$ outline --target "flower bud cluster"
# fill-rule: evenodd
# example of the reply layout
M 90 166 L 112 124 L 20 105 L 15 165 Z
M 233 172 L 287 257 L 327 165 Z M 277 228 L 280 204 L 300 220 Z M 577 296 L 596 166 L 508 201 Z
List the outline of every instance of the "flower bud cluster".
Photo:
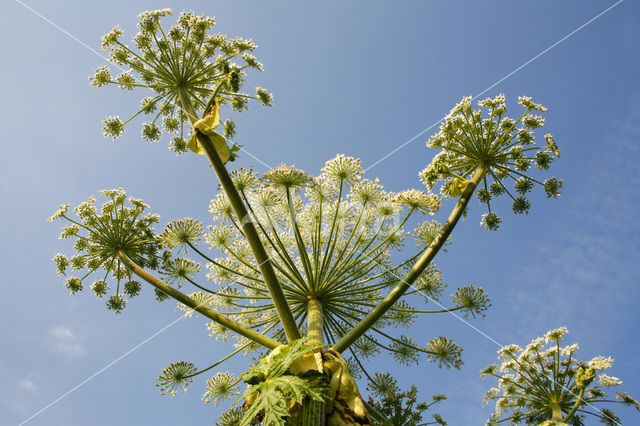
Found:
M 546 119 L 532 112 L 545 112 L 546 108 L 532 101 L 530 97 L 519 97 L 519 104 L 526 109 L 516 120 L 506 116 L 507 108 L 504 95 L 478 101 L 480 109 L 474 110 L 470 97 L 463 98 L 445 118 L 438 132 L 429 139 L 426 146 L 441 149 L 426 169 L 419 176 L 430 190 L 440 183 L 440 190 L 443 196 L 457 197 L 462 194 L 469 179 L 480 169 L 484 171 L 483 179 L 476 191 L 479 201 L 487 206 L 488 212 L 482 216 L 481 224 L 488 230 L 497 230 L 503 220 L 491 209 L 491 202 L 505 193 L 511 199 L 513 212 L 517 214 L 528 214 L 532 205 L 526 195 L 539 183 L 548 197 L 558 197 L 562 189 L 562 181 L 554 177 L 541 181 L 531 175 L 530 170 L 534 165 L 539 171 L 546 171 L 560 154 L 557 144 L 549 133 L 544 136 L 544 143 L 535 145 L 535 130 L 543 127 Z M 507 187 L 513 185 L 513 191 Z
M 99 66 L 89 78 L 91 84 L 99 88 L 112 83 L 127 91 L 138 87 L 152 90 L 151 95 L 144 98 L 138 111 L 124 122 L 117 116 L 106 117 L 103 122 L 103 132 L 106 137 L 116 139 L 121 136 L 127 123 L 140 114 L 148 115 L 149 119 L 142 126 L 142 138 L 151 142 L 159 141 L 164 131 L 172 135 L 170 149 L 177 153 L 188 152 L 186 143 L 191 128 L 188 115 L 181 102 L 181 96 L 187 94 L 198 114 L 203 114 L 213 100 L 222 106 L 229 105 L 234 111 L 241 112 L 247 109 L 249 100 L 257 100 L 264 106 L 272 106 L 273 95 L 262 87 L 256 87 L 254 96 L 242 91 L 248 69 L 262 71 L 263 66 L 252 53 L 257 47 L 254 41 L 240 38 L 231 39 L 221 34 L 210 34 L 216 22 L 213 18 L 197 15 L 190 11 L 180 13 L 174 25 L 168 28 L 161 26 L 161 19 L 172 15 L 171 8 L 140 13 L 137 32 L 132 41 L 132 47 L 121 40 L 124 32 L 118 25 L 102 37 L 102 49 L 109 52 L 109 60 L 122 72 L 114 77 L 109 66 Z M 223 123 L 224 136 L 229 140 L 235 136 L 235 124 L 231 119 Z
M 70 269 L 77 272 L 85 271 L 79 276 L 68 276 L 64 284 L 73 295 L 83 289 L 85 280 L 95 272 L 102 270 L 105 274 L 90 285 L 90 289 L 99 298 L 106 297 L 110 290 L 109 277 L 116 282 L 114 294 L 106 299 L 106 304 L 109 309 L 119 313 L 123 310 L 127 302 L 126 297 L 134 297 L 139 294 L 141 287 L 140 283 L 132 278 L 132 274 L 121 261 L 121 255 L 125 255 L 140 266 L 154 269 L 159 266 L 161 260 L 158 254 L 159 247 L 151 226 L 158 222 L 158 215 L 143 213 L 149 207 L 141 200 L 131 197 L 127 198 L 126 193 L 121 189 L 99 191 L 108 200 L 98 209 L 95 204 L 96 200 L 94 196 L 74 208 L 75 218 L 69 214 L 69 204 L 64 204 L 48 219 L 51 221 L 60 218 L 72 224 L 63 228 L 60 238 L 70 239 L 74 240 L 73 250 L 77 253 L 70 258 L 58 253 L 53 258 L 59 275 L 66 276 Z

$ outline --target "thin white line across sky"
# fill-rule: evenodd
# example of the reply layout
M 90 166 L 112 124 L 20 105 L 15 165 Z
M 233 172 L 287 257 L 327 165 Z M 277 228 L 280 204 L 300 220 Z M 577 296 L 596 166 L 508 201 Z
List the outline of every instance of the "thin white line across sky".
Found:
M 90 376 L 85 379 L 81 382 L 67 391 L 60 396 L 20 423 L 19 426 L 22 426 L 52 406 L 100 374 L 111 367 L 136 350 L 157 336 L 162 333 L 182 319 L 186 317 L 186 314 L 185 314 L 174 320 L 124 353 Z
M 472 100 L 484 94 L 510 77 L 563 42 L 575 34 L 589 25 L 624 1 L 625 0 L 620 0 L 615 3 L 586 22 L 530 59 L 479 93 L 472 97 Z M 390 152 L 375 162 L 363 171 L 366 172 L 397 152 L 405 147 L 444 120 L 444 117 L 430 125 L 414 136 L 406 141 Z

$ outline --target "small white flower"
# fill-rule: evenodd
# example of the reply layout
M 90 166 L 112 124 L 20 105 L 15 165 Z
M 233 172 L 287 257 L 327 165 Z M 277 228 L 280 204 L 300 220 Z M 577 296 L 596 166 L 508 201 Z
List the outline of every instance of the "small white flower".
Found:
M 102 50 L 106 50 L 116 42 L 120 36 L 122 36 L 123 32 L 117 24 L 110 32 L 102 36 Z
M 609 387 L 612 386 L 617 386 L 622 384 L 623 382 L 619 378 L 611 376 L 609 376 L 605 374 L 600 374 L 598 378 L 598 381 L 600 385 Z
M 561 355 L 565 356 L 569 356 L 570 355 L 578 349 L 579 349 L 579 345 L 576 343 L 573 344 L 562 348 L 561 349 Z
M 359 180 L 363 172 L 359 159 L 352 157 L 348 157 L 342 154 L 338 154 L 335 158 L 326 162 L 325 167 L 321 169 L 322 177 L 334 182 L 342 182 L 340 181 L 353 182 Z
M 154 10 L 148 11 L 144 11 L 142 12 L 137 16 L 141 19 L 155 18 L 167 16 L 172 14 L 172 9 L 170 8 L 165 8 L 161 9 Z
M 589 367 L 599 371 L 600 370 L 604 370 L 609 369 L 612 365 L 614 360 L 610 357 L 598 356 L 589 361 L 588 363 Z
M 542 346 L 544 342 L 544 338 L 540 337 L 538 337 L 526 346 L 525 351 L 528 352 L 539 351 Z
M 61 205 L 58 209 L 52 216 L 47 219 L 48 223 L 58 218 L 63 216 L 68 210 L 70 205 L 69 203 L 66 203 Z
M 550 331 L 546 333 L 544 337 L 545 341 L 545 343 L 549 343 L 551 341 L 560 341 L 562 340 L 562 336 L 568 333 L 568 329 L 565 327 L 561 327 Z
M 533 102 L 531 97 L 524 96 L 520 96 L 519 98 L 518 96 L 518 103 L 523 106 L 527 108 L 529 108 L 543 112 L 544 112 L 548 109 L 540 104 L 538 104 Z

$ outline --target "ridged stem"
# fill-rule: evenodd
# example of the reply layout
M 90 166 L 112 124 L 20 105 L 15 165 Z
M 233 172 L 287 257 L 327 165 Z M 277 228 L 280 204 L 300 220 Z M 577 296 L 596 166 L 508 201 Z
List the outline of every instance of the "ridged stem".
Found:
M 322 305 L 317 299 L 312 298 L 307 301 L 307 313 L 308 317 L 307 328 L 307 335 L 312 343 L 324 343 L 323 338 L 323 328 Z M 325 410 L 326 404 L 324 401 L 317 401 L 306 398 L 303 402 L 301 409 L 300 420 L 298 426 L 325 426 L 326 422 L 326 414 Z M 322 363 L 320 352 L 313 355 L 318 357 Z
M 324 343 L 323 336 L 323 323 L 322 306 L 320 302 L 316 299 L 312 298 L 308 300 L 307 307 L 308 316 L 307 329 L 307 334 L 310 339 L 311 343 Z

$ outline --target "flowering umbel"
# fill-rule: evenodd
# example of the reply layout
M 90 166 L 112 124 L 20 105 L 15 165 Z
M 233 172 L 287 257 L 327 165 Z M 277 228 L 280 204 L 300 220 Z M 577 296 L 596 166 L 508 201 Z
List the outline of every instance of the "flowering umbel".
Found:
M 156 381 L 156 386 L 160 389 L 160 393 L 175 396 L 178 390 L 181 389 L 186 392 L 187 386 L 193 380 L 192 377 L 197 373 L 197 369 L 191 362 L 179 361 L 171 364 L 163 370 L 161 374 Z
M 481 203 L 486 204 L 488 211 L 482 218 L 482 225 L 489 230 L 498 230 L 502 219 L 491 209 L 491 201 L 505 193 L 511 200 L 514 214 L 528 214 L 531 204 L 527 196 L 536 184 L 541 186 L 548 197 L 557 197 L 561 193 L 562 181 L 554 177 L 541 181 L 531 176 L 532 165 L 540 171 L 546 171 L 560 154 L 557 144 L 549 133 L 544 136 L 544 143 L 536 144 L 535 131 L 544 125 L 545 119 L 535 112 L 545 113 L 546 108 L 533 102 L 530 97 L 519 97 L 519 104 L 526 109 L 516 120 L 506 116 L 507 109 L 504 94 L 477 102 L 481 109 L 474 110 L 470 97 L 463 98 L 446 117 L 438 132 L 429 139 L 426 146 L 441 149 L 426 169 L 422 171 L 421 178 L 430 190 L 442 182 L 441 191 L 445 196 L 458 197 L 464 192 L 472 175 L 479 170 L 483 170 L 482 180 L 476 193 Z
M 69 268 L 74 271 L 85 271 L 80 277 L 69 276 L 64 284 L 73 294 L 83 289 L 83 283 L 93 272 L 104 271 L 102 278 L 94 282 L 90 287 L 97 297 L 101 298 L 109 292 L 108 277 L 116 281 L 115 293 L 106 300 L 107 307 L 117 313 L 121 312 L 126 304 L 125 296 L 134 297 L 140 292 L 140 284 L 132 278 L 132 273 L 120 261 L 119 254 L 124 254 L 140 266 L 155 269 L 159 266 L 162 260 L 158 252 L 160 247 L 155 238 L 152 227 L 159 219 L 158 215 L 144 213 L 148 206 L 138 199 L 131 197 L 127 198 L 125 191 L 121 188 L 99 191 L 108 200 L 98 209 L 95 205 L 96 200 L 94 196 L 74 208 L 75 218 L 68 213 L 69 205 L 64 203 L 48 221 L 61 218 L 67 221 L 70 225 L 64 227 L 60 237 L 64 239 L 71 238 L 75 240 L 73 247 L 77 254 L 69 259 L 60 253 L 53 257 L 59 275 L 66 275 Z
M 498 386 L 491 389 L 485 394 L 484 403 L 496 400 L 496 410 L 487 424 L 495 424 L 509 420 L 511 424 L 558 424 L 552 422 L 562 422 L 574 425 L 582 425 L 585 416 L 600 418 L 603 423 L 613 425 L 622 424 L 620 419 L 610 410 L 602 407 L 603 403 L 617 402 L 634 407 L 640 411 L 640 403 L 624 392 L 617 392 L 614 400 L 607 396 L 608 389 L 623 384 L 620 379 L 606 375 L 604 371 L 612 367 L 613 359 L 609 357 L 598 356 L 587 362 L 579 362 L 574 354 L 578 348 L 577 343 L 561 347 L 560 343 L 568 332 L 564 326 L 546 333 L 544 337 L 537 338 L 524 348 L 514 345 L 505 346 L 498 351 L 500 364 L 492 364 L 481 371 L 481 377 L 491 376 L 498 379 Z
M 254 95 L 242 92 L 247 69 L 263 70 L 263 65 L 251 54 L 257 47 L 253 40 L 238 38 L 231 39 L 221 34 L 210 34 L 216 22 L 214 18 L 196 15 L 192 12 L 181 12 L 175 25 L 164 29 L 160 21 L 171 14 L 171 8 L 144 12 L 139 15 L 138 32 L 132 40 L 133 47 L 121 41 L 123 32 L 118 25 L 102 37 L 102 49 L 109 52 L 109 58 L 115 67 L 122 71 L 118 76 L 112 76 L 110 67 L 104 66 L 98 67 L 89 79 L 91 84 L 98 87 L 114 84 L 126 90 L 141 88 L 149 90 L 148 96 L 142 99 L 139 110 L 124 122 L 117 116 L 108 116 L 103 123 L 104 136 L 116 139 L 123 133 L 125 125 L 135 117 L 141 114 L 149 116 L 142 128 L 142 137 L 151 142 L 158 141 L 164 131 L 172 135 L 170 148 L 177 153 L 187 152 L 189 148 L 187 142 L 190 129 L 188 112 L 181 107 L 181 95 L 189 96 L 197 114 L 204 115 L 214 106 L 218 107 L 228 105 L 237 113 L 248 109 L 250 99 L 257 100 L 265 106 L 271 106 L 273 97 L 266 89 L 257 86 Z M 235 123 L 230 119 L 221 123 L 225 138 L 230 139 L 235 135 Z M 232 160 L 239 147 L 235 145 L 230 150 Z
M 256 226 L 272 261 L 292 312 L 302 325 L 306 321 L 309 299 L 321 303 L 325 335 L 329 343 L 334 342 L 362 318 L 383 297 L 385 292 L 425 249 L 398 265 L 393 265 L 391 259 L 392 251 L 402 246 L 407 234 L 403 227 L 410 217 L 419 214 L 431 215 L 437 212 L 439 204 L 436 196 L 416 189 L 390 194 L 376 181 L 363 179 L 359 159 L 339 155 L 326 163 L 320 176 L 314 177 L 294 167 L 282 165 L 265 173 L 261 178 L 253 170 L 241 169 L 231 172 L 234 183 L 247 204 L 251 220 Z M 216 223 L 202 235 L 202 226 L 191 218 L 172 222 L 160 236 L 168 248 L 193 251 L 204 256 L 209 273 L 206 277 L 217 285 L 213 287 L 198 284 L 201 290 L 214 296 L 212 300 L 219 309 L 232 315 L 248 326 L 274 330 L 276 339 L 281 336 L 279 320 L 259 272 L 252 263 L 251 253 L 225 195 L 221 194 L 211 202 L 210 211 Z M 382 330 L 391 327 L 409 327 L 418 315 L 424 312 L 442 312 L 447 310 L 422 311 L 403 301 L 388 312 L 371 332 L 362 337 L 354 347 L 355 356 L 367 358 L 382 350 L 390 351 L 399 362 L 406 364 L 418 363 L 421 354 L 440 365 L 460 367 L 460 348 L 447 338 L 437 338 L 422 346 L 406 336 L 394 336 Z M 482 314 L 489 306 L 488 298 L 481 288 L 469 286 L 459 289 L 454 296 L 452 309 L 473 315 Z M 445 288 L 439 271 L 433 267 L 426 271 L 411 294 L 438 299 Z M 223 256 L 215 258 L 206 255 L 197 247 L 203 238 L 210 249 L 219 251 Z M 378 340 L 386 340 L 389 344 L 381 344 Z
M 409 234 L 404 228 L 410 218 L 420 215 L 431 216 L 438 212 L 439 202 L 435 195 L 414 189 L 393 193 L 386 191 L 379 182 L 362 178 L 362 168 L 358 159 L 341 155 L 327 162 L 319 176 L 314 177 L 292 166 L 281 165 L 260 176 L 253 170 L 241 168 L 232 172 L 231 177 L 248 208 L 249 217 L 241 219 L 253 221 L 269 254 L 292 312 L 301 326 L 308 320 L 310 299 L 321 304 L 324 336 L 328 344 L 335 342 L 365 315 L 429 245 L 425 228 L 437 234 L 440 225 L 431 218 L 415 230 L 414 235 L 419 251 L 406 261 L 393 265 L 392 253 L 402 247 Z M 248 245 L 241 231 L 241 225 L 223 192 L 211 201 L 210 211 L 215 224 L 205 228 L 198 220 L 187 218 L 170 222 L 156 239 L 176 257 L 167 257 L 159 270 L 173 286 L 194 285 L 198 290 L 189 296 L 201 304 L 233 317 L 247 327 L 261 330 L 277 339 L 284 337 L 282 327 L 259 271 L 254 264 Z M 437 337 L 423 343 L 401 334 L 396 336 L 392 329 L 410 327 L 419 314 L 458 311 L 464 315 L 481 316 L 490 305 L 489 299 L 481 288 L 470 286 L 461 287 L 452 296 L 452 306 L 444 309 L 440 300 L 446 288 L 439 270 L 433 264 L 420 277 L 408 295 L 410 299 L 399 302 L 367 333 L 353 345 L 349 370 L 355 371 L 363 361 L 385 350 L 403 365 L 417 364 L 421 359 L 449 368 L 461 366 L 461 348 L 447 337 Z M 235 353 L 256 351 L 261 348 L 212 321 L 207 326 L 211 335 L 226 342 L 229 337 L 237 338 Z M 215 401 L 231 383 L 218 373 L 209 383 L 205 399 Z M 183 257 L 188 254 L 199 257 L 206 267 L 208 283 L 199 282 L 200 262 Z M 438 309 L 422 310 L 414 307 L 408 302 L 414 297 L 417 303 L 438 303 Z M 204 244 L 220 255 L 216 257 L 200 247 Z M 179 305 L 180 309 L 190 312 L 186 306 Z

